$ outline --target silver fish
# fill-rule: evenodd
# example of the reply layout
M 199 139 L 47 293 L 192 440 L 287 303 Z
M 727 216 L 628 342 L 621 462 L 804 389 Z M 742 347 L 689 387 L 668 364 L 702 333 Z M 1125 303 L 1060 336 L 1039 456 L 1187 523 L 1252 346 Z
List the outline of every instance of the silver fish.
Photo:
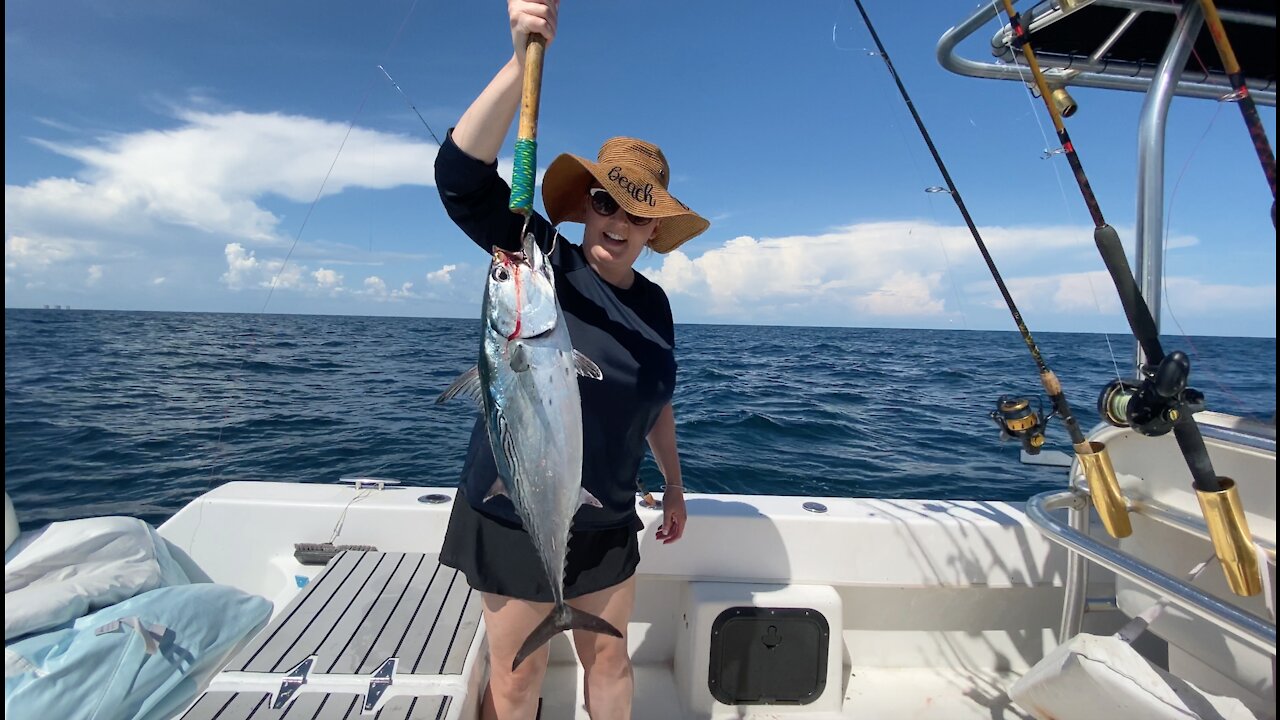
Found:
M 582 417 L 577 375 L 601 379 L 601 371 L 589 358 L 573 349 L 564 316 L 557 300 L 552 266 L 530 233 L 525 236 L 521 253 L 494 249 L 483 300 L 484 330 L 478 365 L 460 376 L 436 401 L 441 402 L 460 395 L 473 397 L 482 407 L 498 475 L 485 500 L 504 494 L 511 499 L 550 580 L 554 603 L 551 613 L 530 634 L 514 658 L 513 670 L 532 652 L 564 630 L 579 629 L 621 637 L 621 633 L 604 619 L 569 606 L 564 601 L 563 578 L 572 518 L 582 503 L 601 506 L 597 499 L 581 487 L 582 445 Z

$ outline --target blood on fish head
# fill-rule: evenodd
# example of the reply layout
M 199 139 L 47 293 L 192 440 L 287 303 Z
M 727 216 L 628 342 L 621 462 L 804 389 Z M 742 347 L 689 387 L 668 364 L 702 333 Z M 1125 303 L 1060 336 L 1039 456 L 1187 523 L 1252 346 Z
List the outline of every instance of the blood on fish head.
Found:
M 531 242 L 526 242 L 524 252 L 511 252 L 495 247 L 486 284 L 486 320 L 493 330 L 509 340 L 536 337 L 554 329 L 557 319 L 557 310 L 554 281 L 550 264 L 541 249 Z

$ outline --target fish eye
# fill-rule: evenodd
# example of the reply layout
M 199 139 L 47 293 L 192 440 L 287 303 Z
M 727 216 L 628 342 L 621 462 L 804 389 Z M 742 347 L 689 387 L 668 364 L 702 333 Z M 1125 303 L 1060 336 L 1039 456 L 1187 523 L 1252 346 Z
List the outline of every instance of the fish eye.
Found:
M 496 281 L 501 282 L 505 282 L 510 279 L 510 274 L 506 267 L 502 266 L 496 266 L 491 273 L 491 277 Z

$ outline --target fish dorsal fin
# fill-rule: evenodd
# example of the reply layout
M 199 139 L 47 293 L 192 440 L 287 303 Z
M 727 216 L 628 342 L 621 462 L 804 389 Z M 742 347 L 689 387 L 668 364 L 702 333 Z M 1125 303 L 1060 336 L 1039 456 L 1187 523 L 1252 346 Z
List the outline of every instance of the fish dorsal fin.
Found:
M 589 358 L 576 349 L 573 351 L 576 371 L 578 375 L 587 377 L 598 380 L 603 379 L 603 374 L 599 367 Z
M 473 367 L 457 377 L 449 387 L 437 397 L 436 404 L 442 403 L 459 396 L 470 397 L 478 406 L 481 402 L 482 390 L 479 375 L 478 367 Z

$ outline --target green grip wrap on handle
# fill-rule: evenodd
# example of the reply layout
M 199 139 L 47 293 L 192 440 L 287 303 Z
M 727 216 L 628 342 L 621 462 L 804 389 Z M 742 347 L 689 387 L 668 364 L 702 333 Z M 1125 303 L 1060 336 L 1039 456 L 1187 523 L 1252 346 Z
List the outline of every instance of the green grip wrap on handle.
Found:
M 529 36 L 525 51 L 525 62 L 518 131 L 514 151 L 514 168 L 511 186 L 510 209 L 526 217 L 526 223 L 533 213 L 533 194 L 536 177 L 536 142 L 543 62 L 546 42 L 542 36 L 534 34 Z
M 515 212 L 527 215 L 532 213 L 534 189 L 536 174 L 536 140 L 527 138 L 521 138 L 516 141 L 514 148 L 514 169 L 512 179 L 509 209 Z

